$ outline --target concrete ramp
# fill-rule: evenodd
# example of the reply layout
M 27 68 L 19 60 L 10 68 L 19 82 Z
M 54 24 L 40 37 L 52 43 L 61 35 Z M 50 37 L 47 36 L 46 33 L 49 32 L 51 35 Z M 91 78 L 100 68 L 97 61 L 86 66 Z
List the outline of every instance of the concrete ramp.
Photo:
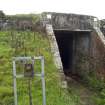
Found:
M 51 50 L 52 53 L 54 58 L 54 62 L 56 66 L 59 71 L 60 77 L 61 78 L 60 82 L 61 80 L 60 84 L 62 88 L 67 88 L 67 83 L 65 79 L 66 79 L 64 74 L 63 71 L 63 67 L 60 55 L 58 46 L 56 38 L 54 34 L 53 28 L 51 24 L 46 24 L 46 31 L 50 42 Z
M 101 41 L 105 46 L 105 37 L 103 33 L 102 32 L 99 27 L 95 26 L 94 25 L 94 29 Z

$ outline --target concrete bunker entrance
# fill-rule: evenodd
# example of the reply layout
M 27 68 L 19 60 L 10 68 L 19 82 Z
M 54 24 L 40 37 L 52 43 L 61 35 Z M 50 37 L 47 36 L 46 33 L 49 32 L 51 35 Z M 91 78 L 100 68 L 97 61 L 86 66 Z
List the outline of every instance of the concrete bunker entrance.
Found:
M 89 54 L 90 44 L 90 31 L 77 31 L 61 30 L 54 30 L 54 32 L 57 42 L 61 58 L 63 66 L 63 68 L 65 75 L 69 76 L 75 71 L 76 67 L 80 62 L 78 61 L 81 59 L 78 55 L 79 53 L 83 53 L 83 55 L 85 55 Z

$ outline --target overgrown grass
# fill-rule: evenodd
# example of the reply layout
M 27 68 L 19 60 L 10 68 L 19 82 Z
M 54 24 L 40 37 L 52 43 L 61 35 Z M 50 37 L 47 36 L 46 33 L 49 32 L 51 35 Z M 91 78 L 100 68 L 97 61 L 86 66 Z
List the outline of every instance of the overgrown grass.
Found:
M 45 34 L 43 33 L 34 32 L 26 31 L 1 31 L 0 34 L 0 105 L 14 105 L 13 86 L 12 66 L 12 57 L 17 56 L 38 56 L 43 55 L 45 59 L 45 73 L 46 87 L 46 91 L 47 105 L 85 105 L 81 103 L 84 100 L 81 100 L 81 93 L 84 88 L 77 84 L 73 85 L 73 83 L 70 84 L 69 91 L 66 89 L 61 89 L 61 87 L 59 85 L 60 79 L 58 71 L 55 66 L 53 62 L 53 59 L 50 48 L 50 44 Z M 18 104 L 19 105 L 29 105 L 28 80 L 27 78 L 22 78 L 24 79 L 18 79 L 17 82 Z M 95 105 L 104 105 L 105 103 L 105 91 L 103 85 L 104 82 L 100 82 L 96 79 L 92 77 L 93 78 L 88 78 L 88 81 L 89 85 L 93 86 L 96 90 L 98 89 L 99 96 L 95 95 L 92 95 L 90 99 L 95 102 Z M 32 89 L 33 105 L 42 105 L 42 96 L 41 79 L 35 77 L 32 81 L 31 83 Z M 38 72 L 40 69 L 40 63 L 36 61 L 35 72 Z M 24 69 L 21 67 L 21 63 L 17 63 L 17 65 L 18 73 L 22 71 Z
M 59 85 L 59 80 L 60 80 L 58 72 L 53 62 L 53 60 L 52 55 L 50 49 L 50 45 L 47 38 L 43 33 L 39 33 L 27 31 L 28 32 L 18 31 L 20 32 L 14 31 L 7 31 L 3 32 L 4 31 L 0 32 L 0 105 L 14 105 L 13 94 L 13 86 L 12 67 L 12 57 L 17 56 L 36 56 L 43 55 L 45 58 L 45 71 L 46 87 L 46 91 L 47 105 L 79 105 L 79 96 L 76 95 L 72 93 L 70 93 L 66 90 L 65 89 L 61 89 Z M 28 79 L 19 79 L 18 81 L 17 79 L 18 97 L 18 105 L 29 105 L 28 86 Z M 33 105 L 42 105 L 42 101 L 41 82 L 40 78 L 36 78 L 36 76 L 32 81 L 32 91 L 33 101 Z M 37 65 L 35 70 L 40 69 L 39 63 L 37 61 Z M 17 69 L 20 70 L 19 63 Z

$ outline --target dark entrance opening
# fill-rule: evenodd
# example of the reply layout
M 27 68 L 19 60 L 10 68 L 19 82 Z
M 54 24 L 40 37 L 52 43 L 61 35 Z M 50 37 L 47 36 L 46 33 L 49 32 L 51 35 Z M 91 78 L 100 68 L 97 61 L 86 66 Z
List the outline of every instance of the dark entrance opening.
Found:
M 89 49 L 90 47 L 89 43 L 90 39 L 89 34 L 90 36 L 90 32 L 81 31 L 77 31 L 61 30 L 54 30 L 54 32 L 58 45 L 61 58 L 63 66 L 63 68 L 65 75 L 71 75 L 74 70 L 75 72 L 76 66 L 77 65 L 79 64 L 79 59 L 82 59 L 80 58 L 79 58 L 78 53 L 82 53 L 81 52 L 85 54 L 89 53 Z

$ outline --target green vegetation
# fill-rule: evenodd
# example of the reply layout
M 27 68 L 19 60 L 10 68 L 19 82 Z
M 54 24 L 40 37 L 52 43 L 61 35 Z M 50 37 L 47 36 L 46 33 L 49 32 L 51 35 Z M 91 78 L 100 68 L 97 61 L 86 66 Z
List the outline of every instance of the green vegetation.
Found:
M 70 81 L 70 85 L 69 89 L 61 89 L 59 85 L 60 78 L 58 72 L 58 71 L 55 66 L 52 59 L 53 59 L 52 56 L 50 49 L 50 45 L 48 40 L 44 33 L 33 32 L 27 31 L 1 31 L 0 34 L 0 105 L 14 105 L 13 102 L 13 86 L 12 67 L 12 57 L 17 56 L 36 56 L 43 55 L 45 58 L 45 63 L 46 89 L 47 105 L 105 105 L 105 92 L 104 88 L 102 89 L 101 90 L 98 95 L 93 92 L 90 91 L 80 84 L 76 83 L 72 80 Z M 28 91 L 28 79 L 24 78 L 25 79 L 18 79 L 17 83 L 18 91 L 18 101 L 19 105 L 29 105 L 28 98 L 29 100 Z M 32 95 L 34 100 L 33 101 L 34 104 L 32 105 L 42 105 L 41 81 L 40 78 L 34 78 L 32 81 Z M 97 90 L 98 86 L 102 87 L 104 85 L 100 85 L 100 82 L 97 83 L 97 80 L 92 78 L 93 79 L 88 78 L 89 82 L 90 80 L 90 85 Z M 37 67 L 36 65 L 35 70 L 40 70 L 40 66 L 38 61 L 37 63 Z M 18 67 L 18 72 L 20 72 L 22 68 L 19 65 L 19 63 L 17 63 Z M 87 96 L 87 97 L 84 96 L 88 95 Z
M 11 27 L 14 28 L 12 29 L 18 29 L 18 31 L 14 30 L 11 31 L 11 28 L 7 31 L 0 31 L 0 105 L 14 105 L 13 86 L 12 61 L 12 57 L 19 56 L 38 56 L 43 55 L 45 59 L 45 71 L 46 87 L 46 91 L 47 105 L 105 105 L 105 81 L 98 80 L 98 79 L 94 74 L 95 70 L 92 70 L 93 72 L 84 71 L 84 67 L 81 71 L 81 76 L 85 86 L 84 86 L 77 82 L 71 79 L 68 83 L 70 88 L 66 89 L 62 89 L 59 84 L 60 80 L 59 74 L 53 62 L 53 59 L 50 48 L 50 44 L 45 34 L 45 33 L 38 32 L 38 27 L 40 32 L 40 30 L 41 30 L 38 25 L 40 25 L 39 19 L 40 15 L 39 14 L 35 15 L 36 14 L 23 15 L 25 14 L 10 16 L 6 16 L 1 10 L 0 12 L 0 18 L 5 20 L 6 19 L 10 21 L 11 22 L 15 21 L 22 24 L 19 25 L 21 26 L 17 26 L 17 23 Z M 29 105 L 28 86 L 28 78 L 22 78 L 24 79 L 18 79 L 17 82 L 18 104 L 19 105 Z M 32 89 L 33 105 L 42 105 L 42 101 L 41 82 L 40 78 L 35 78 L 31 80 L 33 81 L 31 83 Z M 24 27 L 24 22 L 22 21 L 27 21 L 25 25 L 25 26 L 30 25 L 34 26 L 33 31 L 37 30 L 37 32 L 33 32 L 28 29 L 24 31 L 22 31 Z M 87 57 L 82 55 L 81 61 L 79 62 L 84 65 L 88 58 L 90 60 L 91 59 Z M 18 61 L 17 66 L 18 73 L 20 73 L 23 69 L 20 62 L 19 63 Z M 35 71 L 36 72 L 40 70 L 40 66 L 39 62 L 36 62 Z M 83 68 L 79 64 L 77 69 Z M 94 63 L 94 59 L 92 59 L 92 64 Z
M 100 64 L 101 66 L 104 61 L 104 57 L 101 59 L 97 59 L 93 57 L 88 56 L 88 54 L 86 57 L 86 53 L 84 56 L 82 51 L 80 54 L 77 55 L 79 55 L 81 59 L 80 59 L 76 69 L 80 71 L 78 73 L 81 79 L 80 78 L 81 83 L 85 85 L 85 87 L 89 87 L 87 88 L 95 93 L 98 94 L 94 96 L 92 96 L 93 101 L 94 99 L 95 105 L 105 105 L 105 80 L 102 75 L 101 78 L 98 76 L 97 77 L 96 68 L 100 68 Z M 91 70 L 86 70 L 87 68 L 84 70 L 84 67 L 81 67 L 86 64 L 87 61 L 90 62 L 91 66 L 89 69 Z M 97 65 L 94 63 L 97 62 Z M 99 96 L 97 98 L 97 95 Z
M 4 15 L 3 11 L 0 10 L 0 19 L 6 18 L 5 17 L 5 13 Z
M 40 14 L 27 14 L 29 15 L 25 14 L 19 14 L 17 15 L 11 15 L 13 16 L 9 15 L 11 16 L 7 15 L 6 14 L 7 19 L 14 21 L 18 20 L 19 21 L 25 20 L 30 21 L 32 21 L 34 23 L 39 22 L 40 16 Z
M 88 76 L 87 79 L 88 83 L 87 84 L 88 86 L 92 91 L 97 93 L 98 97 L 93 97 L 94 102 L 95 100 L 96 105 L 105 105 L 105 81 L 103 80 L 98 79 L 97 76 L 93 75 L 92 76 Z M 95 74 L 95 73 L 94 72 L 94 74 Z
M 13 91 L 12 64 L 12 57 L 17 56 L 34 56 L 43 55 L 45 58 L 45 67 L 46 85 L 47 105 L 76 105 L 79 101 L 79 96 L 74 96 L 76 95 L 72 93 L 68 93 L 68 91 L 64 89 L 61 89 L 59 85 L 59 77 L 58 72 L 56 68 L 53 63 L 49 43 L 47 38 L 44 33 L 39 33 L 27 31 L 28 32 L 18 31 L 7 31 L 3 32 L 4 31 L 0 32 L 0 105 L 13 105 Z M 18 87 L 18 97 L 19 105 L 28 105 L 28 84 L 28 80 L 26 79 L 20 79 L 17 81 Z M 32 91 L 34 99 L 33 102 L 37 104 L 38 105 L 42 105 L 41 96 L 42 95 L 41 90 L 41 80 L 36 78 L 34 82 L 32 82 Z M 36 68 L 40 69 L 39 64 Z M 19 66 L 18 69 L 20 69 Z

